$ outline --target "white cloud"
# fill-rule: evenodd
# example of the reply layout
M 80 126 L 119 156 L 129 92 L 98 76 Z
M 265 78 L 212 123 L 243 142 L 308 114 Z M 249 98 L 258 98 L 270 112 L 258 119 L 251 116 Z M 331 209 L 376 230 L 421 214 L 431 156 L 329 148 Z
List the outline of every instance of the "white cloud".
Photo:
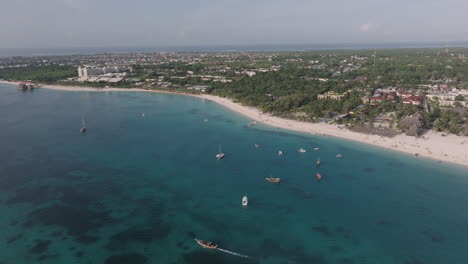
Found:
M 375 23 L 371 22 L 367 22 L 369 23 L 365 23 L 361 25 L 360 26 L 360 31 L 364 33 L 376 33 L 379 28 L 379 25 Z

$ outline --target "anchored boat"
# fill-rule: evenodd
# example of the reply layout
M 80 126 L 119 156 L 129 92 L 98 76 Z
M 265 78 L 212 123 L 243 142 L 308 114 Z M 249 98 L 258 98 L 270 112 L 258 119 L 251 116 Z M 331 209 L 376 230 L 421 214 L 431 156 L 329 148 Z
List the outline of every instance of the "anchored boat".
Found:
M 280 180 L 282 179 L 278 178 L 264 178 L 268 181 L 274 183 L 280 183 Z
M 85 126 L 84 116 L 82 116 L 82 127 L 80 128 L 80 132 L 83 133 L 87 131 L 86 124 Z
M 247 196 L 243 196 L 242 201 L 242 205 L 243 207 L 247 207 L 248 205 L 248 200 Z
M 222 153 L 221 149 L 221 145 L 219 145 L 219 151 L 217 155 L 216 153 L 216 158 L 219 160 L 223 158 L 224 158 L 225 154 L 223 153 Z
M 321 174 L 319 173 L 317 173 L 316 176 L 317 181 L 320 181 L 322 178 Z

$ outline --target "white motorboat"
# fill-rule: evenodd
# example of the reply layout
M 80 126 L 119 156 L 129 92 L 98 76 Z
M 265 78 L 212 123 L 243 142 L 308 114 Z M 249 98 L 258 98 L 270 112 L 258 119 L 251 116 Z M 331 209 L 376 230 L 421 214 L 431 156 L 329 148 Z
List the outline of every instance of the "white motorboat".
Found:
M 298 150 L 298 152 L 303 153 L 307 152 L 308 151 L 303 148 L 302 148 Z
M 247 196 L 243 196 L 242 201 L 242 206 L 244 207 L 248 206 L 248 197 Z
M 216 157 L 218 160 L 224 158 L 225 154 L 223 153 L 222 153 L 221 149 L 221 145 L 219 145 L 219 151 L 217 155 L 216 153 Z

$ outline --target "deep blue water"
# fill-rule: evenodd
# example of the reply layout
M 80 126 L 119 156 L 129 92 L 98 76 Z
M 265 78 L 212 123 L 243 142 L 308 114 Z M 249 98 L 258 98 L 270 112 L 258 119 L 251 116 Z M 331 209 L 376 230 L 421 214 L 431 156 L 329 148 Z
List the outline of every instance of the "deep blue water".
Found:
M 468 264 L 468 172 L 466 168 L 388 151 L 333 138 L 305 135 L 259 125 L 247 127 L 249 120 L 211 102 L 177 95 L 125 92 L 73 92 L 42 90 L 22 92 L 10 86 L 0 84 L 0 246 L 0 264 L 41 263 L 132 263 L 234 263 L 417 264 Z M 218 242 L 222 248 L 252 256 L 247 259 L 201 248 L 194 243 L 194 237 Z M 86 118 L 88 132 L 83 135 L 79 133 L 82 112 Z M 219 161 L 214 158 L 219 143 L 227 157 Z M 275 185 L 263 180 L 271 175 L 282 178 L 282 183 Z M 248 194 L 250 203 L 247 208 L 241 208 L 241 197 Z M 324 179 L 318 183 L 313 176 L 319 171 Z M 302 155 L 296 151 L 302 146 L 310 151 Z M 314 162 L 319 156 L 323 165 L 316 169 Z M 285 154 L 281 158 L 276 154 L 280 148 Z M 334 158 L 337 153 L 344 154 L 342 159 Z

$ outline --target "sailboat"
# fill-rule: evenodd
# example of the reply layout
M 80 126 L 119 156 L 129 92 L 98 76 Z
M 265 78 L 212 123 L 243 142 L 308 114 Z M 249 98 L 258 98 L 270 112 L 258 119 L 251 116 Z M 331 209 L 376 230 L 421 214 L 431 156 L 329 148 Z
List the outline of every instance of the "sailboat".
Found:
M 218 247 L 218 245 L 213 243 L 214 242 L 201 240 L 199 239 L 195 239 L 195 240 L 198 244 L 204 248 L 211 249 L 217 249 Z
M 225 154 L 223 153 L 222 153 L 221 149 L 221 145 L 219 145 L 219 151 L 217 155 L 216 153 L 216 157 L 218 160 L 224 158 Z
M 85 124 L 84 117 L 82 114 L 82 127 L 80 128 L 80 132 L 83 133 L 87 131 L 86 125 Z

